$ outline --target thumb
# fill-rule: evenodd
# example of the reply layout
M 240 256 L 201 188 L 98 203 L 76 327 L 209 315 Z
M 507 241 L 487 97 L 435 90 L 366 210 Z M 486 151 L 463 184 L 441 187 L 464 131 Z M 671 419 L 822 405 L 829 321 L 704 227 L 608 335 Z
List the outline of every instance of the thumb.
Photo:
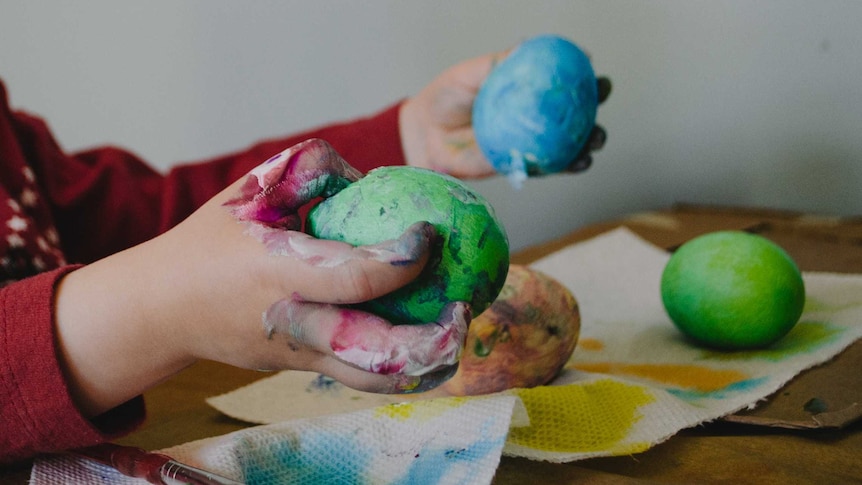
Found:
M 300 298 L 307 301 L 341 304 L 358 303 L 378 297 L 402 287 L 417 277 L 428 261 L 432 248 L 438 244 L 439 237 L 433 225 L 427 222 L 418 222 L 410 226 L 399 238 L 372 245 L 355 246 L 339 241 L 317 239 L 307 234 L 295 231 L 287 231 L 256 225 L 249 227 L 248 232 L 263 242 L 271 255 L 291 256 L 283 259 L 285 266 L 276 269 L 285 281 L 285 286 L 295 287 L 295 281 L 303 281 Z M 296 259 L 304 263 L 296 265 Z

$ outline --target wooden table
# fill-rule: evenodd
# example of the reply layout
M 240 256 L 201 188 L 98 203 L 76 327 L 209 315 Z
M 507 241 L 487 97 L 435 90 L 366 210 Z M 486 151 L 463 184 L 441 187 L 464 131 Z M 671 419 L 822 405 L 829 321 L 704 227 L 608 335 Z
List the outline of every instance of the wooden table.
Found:
M 681 432 L 664 443 L 638 455 L 584 460 L 568 464 L 553 464 L 503 456 L 494 483 L 498 485 L 533 483 L 565 484 L 642 483 L 862 483 L 862 419 L 839 429 L 795 430 L 735 423 L 722 420 Z M 679 205 L 667 210 L 636 214 L 624 219 L 587 226 L 555 241 L 523 250 L 513 256 L 513 262 L 525 264 L 563 247 L 623 225 L 658 246 L 670 249 L 699 234 L 722 229 L 743 229 L 758 233 L 777 242 L 791 254 L 803 270 L 862 273 L 862 218 L 831 218 L 776 211 Z M 118 442 L 150 449 L 156 449 L 243 429 L 247 424 L 222 415 L 204 402 L 205 398 L 227 392 L 265 376 L 258 372 L 248 371 L 210 362 L 201 362 L 145 394 L 149 418 L 143 427 Z M 839 356 L 836 371 L 861 373 L 862 342 L 858 342 Z M 14 482 L 25 483 L 27 469 L 0 472 L 0 483 L 5 476 Z

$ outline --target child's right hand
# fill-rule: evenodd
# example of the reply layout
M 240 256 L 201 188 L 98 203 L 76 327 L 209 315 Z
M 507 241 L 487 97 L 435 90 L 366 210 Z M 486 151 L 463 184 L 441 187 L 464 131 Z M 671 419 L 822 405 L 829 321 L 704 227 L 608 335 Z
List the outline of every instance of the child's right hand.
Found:
M 340 242 L 317 240 L 301 232 L 297 210 L 317 197 L 329 197 L 360 176 L 327 143 L 314 139 L 286 150 L 217 195 L 175 228 L 148 242 L 68 274 L 62 283 L 58 297 L 58 337 L 70 379 L 82 405 L 94 414 L 116 406 L 200 358 L 253 369 L 293 369 L 318 371 L 359 390 L 393 393 L 426 390 L 437 385 L 454 372 L 466 334 L 471 311 L 466 303 L 454 302 L 443 311 L 437 322 L 415 326 L 395 326 L 379 317 L 340 305 L 370 300 L 398 288 L 414 279 L 422 271 L 437 236 L 431 224 L 413 224 L 399 239 L 370 246 L 354 247 Z

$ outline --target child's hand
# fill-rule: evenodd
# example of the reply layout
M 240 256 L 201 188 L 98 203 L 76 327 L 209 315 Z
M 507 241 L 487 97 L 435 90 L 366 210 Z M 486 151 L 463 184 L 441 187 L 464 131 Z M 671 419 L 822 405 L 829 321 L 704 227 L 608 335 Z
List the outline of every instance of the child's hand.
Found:
M 484 156 L 475 141 L 472 125 L 472 109 L 475 98 L 484 80 L 496 64 L 506 57 L 509 52 L 499 52 L 470 59 L 448 68 L 416 95 L 407 100 L 401 107 L 400 118 L 400 131 L 406 157 L 409 164 L 432 169 L 461 178 L 481 178 L 490 176 L 496 173 Z M 602 148 L 606 139 L 606 132 L 602 126 L 596 125 L 585 146 L 572 162 L 567 171 L 578 172 L 586 169 L 592 164 L 592 152 Z M 599 103 L 603 103 L 610 95 L 611 83 L 607 77 L 599 77 L 598 82 Z
M 407 284 L 421 272 L 438 237 L 430 223 L 416 223 L 398 239 L 371 246 L 354 247 L 341 242 L 317 240 L 301 232 L 297 209 L 318 197 L 329 197 L 360 176 L 326 142 L 312 139 L 277 155 L 213 198 L 178 226 L 152 241 L 71 273 L 64 280 L 58 303 L 58 331 L 71 374 L 82 390 L 82 402 L 87 402 L 90 388 L 95 386 L 95 409 L 105 410 L 123 401 L 111 402 L 110 381 L 128 388 L 121 394 L 126 400 L 196 359 L 210 359 L 252 369 L 294 369 L 319 371 L 352 387 L 366 391 L 393 393 L 427 390 L 454 373 L 470 320 L 470 310 L 465 303 L 453 303 L 443 311 L 437 322 L 415 326 L 395 326 L 374 315 L 341 306 L 373 299 Z M 119 374 L 87 360 L 87 356 L 110 353 Z M 79 337 L 89 321 L 89 335 L 104 334 L 100 344 Z M 86 311 L 87 301 L 102 300 L 95 313 Z M 146 382 L 134 386 L 135 377 Z
M 336 305 L 362 302 L 392 291 L 415 278 L 424 266 L 437 236 L 432 224 L 416 223 L 399 238 L 370 246 L 355 247 L 341 242 L 318 240 L 302 232 L 296 211 L 318 197 L 330 197 L 361 176 L 323 140 L 309 140 L 278 154 L 251 172 L 238 191 L 232 186 L 225 193 L 238 193 L 224 203 L 241 225 L 230 230 L 244 229 L 244 246 L 257 246 L 243 250 L 255 255 L 265 248 L 265 256 L 250 262 L 261 266 L 248 270 L 271 290 L 260 290 L 275 297 L 269 300 L 253 292 L 248 301 L 259 299 L 264 308 L 262 325 L 268 342 L 259 341 L 259 331 L 248 342 L 250 348 L 260 349 L 260 355 L 234 348 L 230 360 L 238 366 L 271 368 L 312 368 L 357 388 L 381 392 L 404 392 L 436 385 L 440 379 L 422 382 L 416 377 L 431 373 L 449 373 L 457 362 L 466 333 L 469 311 L 465 303 L 453 303 L 434 325 L 412 326 L 393 326 L 379 317 Z M 236 259 L 237 246 L 221 258 Z M 201 357 L 216 358 L 207 349 L 200 348 Z M 213 217 L 223 219 L 224 213 L 215 213 Z M 250 333 L 244 325 L 239 331 Z M 204 233 L 212 228 L 199 227 Z

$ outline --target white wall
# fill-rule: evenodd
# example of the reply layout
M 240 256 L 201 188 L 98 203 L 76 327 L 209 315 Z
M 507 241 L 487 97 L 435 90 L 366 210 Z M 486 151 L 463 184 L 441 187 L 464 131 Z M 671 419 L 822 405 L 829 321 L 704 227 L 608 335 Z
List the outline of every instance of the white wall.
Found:
M 332 121 L 367 114 L 420 89 L 444 68 L 465 58 L 507 47 L 535 33 L 558 33 L 569 37 L 591 53 L 597 72 L 612 77 L 615 91 L 598 116 L 609 132 L 609 142 L 586 174 L 531 180 L 521 192 L 514 192 L 503 178 L 475 183 L 502 217 L 515 249 L 565 233 L 587 223 L 682 201 L 775 207 L 843 215 L 862 213 L 862 2 L 847 0 L 764 0 L 428 1 L 229 1 L 225 0 L 122 2 L 107 0 L 76 2 L 33 2 L 0 0 L 0 71 L 15 106 L 36 112 L 48 119 L 63 146 L 72 150 L 110 142 L 133 150 L 160 168 L 241 148 L 258 139 Z

